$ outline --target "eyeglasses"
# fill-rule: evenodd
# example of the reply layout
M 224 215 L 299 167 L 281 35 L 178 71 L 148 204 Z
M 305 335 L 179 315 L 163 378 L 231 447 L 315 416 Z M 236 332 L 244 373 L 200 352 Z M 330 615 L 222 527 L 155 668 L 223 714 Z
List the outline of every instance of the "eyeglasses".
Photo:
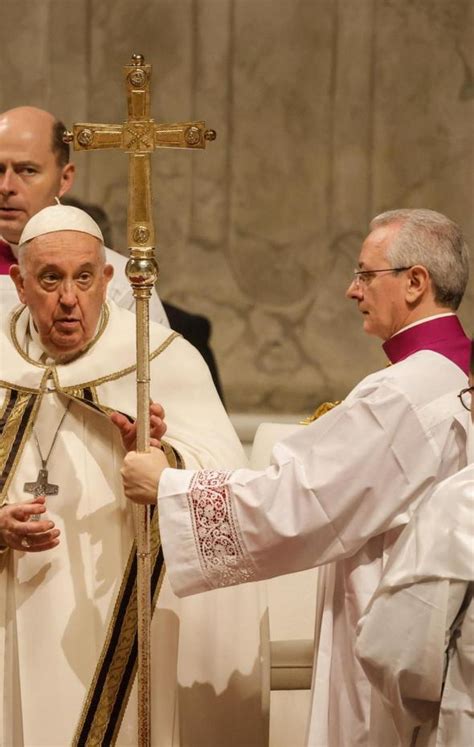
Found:
M 461 402 L 464 408 L 469 411 L 471 410 L 471 405 L 472 393 L 474 390 L 474 386 L 471 386 L 464 389 L 457 395 Z
M 414 266 L 409 266 L 407 267 L 394 268 L 390 268 L 371 270 L 359 270 L 355 269 L 353 272 L 353 282 L 357 289 L 360 285 L 365 287 L 370 284 L 370 283 L 378 273 L 393 273 L 405 271 L 410 269 Z

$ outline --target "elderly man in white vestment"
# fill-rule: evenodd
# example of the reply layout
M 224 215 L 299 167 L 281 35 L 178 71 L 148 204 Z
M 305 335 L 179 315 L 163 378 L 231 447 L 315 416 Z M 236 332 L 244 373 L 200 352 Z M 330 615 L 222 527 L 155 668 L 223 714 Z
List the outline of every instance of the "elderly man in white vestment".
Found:
M 158 449 L 147 455 L 128 453 L 123 470 L 126 495 L 137 502 L 158 503 L 161 533 L 171 583 L 177 595 L 188 595 L 217 587 L 265 578 L 323 565 L 325 597 L 313 673 L 313 702 L 307 742 L 316 747 L 344 747 L 370 745 L 371 701 L 375 696 L 354 653 L 356 624 L 378 584 L 392 546 L 415 509 L 434 484 L 465 466 L 466 414 L 456 394 L 465 383 L 469 364 L 469 342 L 456 316 L 468 279 L 468 253 L 460 229 L 443 215 L 429 210 L 398 210 L 377 216 L 361 249 L 359 265 L 346 294 L 357 302 L 365 331 L 384 340 L 383 348 L 393 365 L 366 377 L 350 392 L 345 401 L 318 420 L 275 446 L 271 466 L 264 471 L 175 471 L 168 466 Z
M 358 626 L 357 654 L 371 683 L 381 695 L 385 707 L 374 713 L 374 745 L 389 745 L 393 747 L 470 747 L 474 741 L 474 442 L 471 428 L 468 451 L 469 465 L 441 483 L 419 508 L 395 545 L 383 578 Z M 461 392 L 460 397 L 474 418 L 474 356 L 472 357 L 470 386 Z
M 31 106 L 22 106 L 0 113 L 0 310 L 5 314 L 17 301 L 16 291 L 8 273 L 9 267 L 16 262 L 19 240 L 26 223 L 36 212 L 56 202 L 73 187 L 75 176 L 75 165 L 69 160 L 70 146 L 62 141 L 65 125 L 48 112 Z M 115 268 L 108 287 L 108 296 L 121 307 L 134 311 L 133 293 L 125 275 L 126 258 L 115 251 L 105 248 L 107 261 Z M 168 327 L 168 321 L 159 297 L 155 290 L 150 300 L 150 318 Z
M 136 698 L 133 684 L 136 658 L 135 555 L 133 547 L 133 513 L 123 494 L 120 471 L 125 449 L 133 445 L 135 434 L 135 316 L 104 299 L 113 270 L 105 261 L 100 229 L 90 217 L 75 207 L 51 206 L 37 213 L 27 224 L 22 235 L 18 264 L 10 269 L 22 304 L 0 325 L 0 647 L 3 666 L 0 681 L 0 744 L 18 747 L 46 747 L 79 744 L 136 745 Z M 160 593 L 152 625 L 152 689 L 155 696 L 152 715 L 152 743 L 158 747 L 182 746 L 263 745 L 264 725 L 260 706 L 258 600 L 255 587 L 243 595 L 230 589 L 188 600 L 177 600 L 167 583 L 154 520 L 152 594 Z M 215 468 L 223 462 L 238 467 L 245 463 L 241 446 L 223 408 L 203 360 L 191 345 L 162 325 L 151 324 L 151 392 L 166 410 L 166 441 L 160 442 L 170 464 L 194 468 Z M 158 439 L 164 434 L 163 408 L 151 406 L 152 430 Z M 243 716 L 228 735 L 231 714 L 237 712 Z

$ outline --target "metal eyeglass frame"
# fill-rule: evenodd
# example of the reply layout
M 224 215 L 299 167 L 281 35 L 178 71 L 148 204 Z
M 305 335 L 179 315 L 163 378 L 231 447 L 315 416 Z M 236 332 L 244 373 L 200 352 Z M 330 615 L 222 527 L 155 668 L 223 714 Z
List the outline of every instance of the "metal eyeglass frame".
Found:
M 414 266 L 406 266 L 408 267 L 389 268 L 370 270 L 360 270 L 354 269 L 353 274 L 353 282 L 357 288 L 361 285 L 367 285 L 369 281 L 369 278 L 365 278 L 362 276 L 370 276 L 374 274 L 385 272 L 398 272 L 405 271 L 410 269 Z
M 464 400 L 465 398 L 467 401 L 466 393 L 470 393 L 472 399 L 472 394 L 474 390 L 474 386 L 469 386 L 460 391 L 458 395 L 457 396 L 460 400 L 462 405 L 466 410 L 471 411 L 471 403 L 467 404 Z

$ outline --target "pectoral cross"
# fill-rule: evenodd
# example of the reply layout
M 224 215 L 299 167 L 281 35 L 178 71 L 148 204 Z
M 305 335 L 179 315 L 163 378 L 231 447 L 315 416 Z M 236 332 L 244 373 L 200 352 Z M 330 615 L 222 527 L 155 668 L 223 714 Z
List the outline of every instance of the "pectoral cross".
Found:
M 38 476 L 35 482 L 28 482 L 24 484 L 24 491 L 28 493 L 32 493 L 35 498 L 42 496 L 57 495 L 59 491 L 59 486 L 48 482 L 48 470 L 44 467 L 39 470 Z
M 150 116 L 150 89 L 151 65 L 145 64 L 143 56 L 134 54 L 131 63 L 123 68 L 127 90 L 128 120 L 121 124 L 74 124 L 72 133 L 65 133 L 65 142 L 73 142 L 74 150 L 118 149 L 129 154 L 129 184 L 128 195 L 127 240 L 130 256 L 126 271 L 136 302 L 137 392 L 137 452 L 149 451 L 150 432 L 149 427 L 150 376 L 149 367 L 149 302 L 158 274 L 158 268 L 154 254 L 155 237 L 152 207 L 151 172 L 151 154 L 158 148 L 202 149 L 217 136 L 215 131 L 206 129 L 205 122 L 199 121 L 170 124 L 156 124 Z M 138 626 L 138 743 L 140 747 L 149 747 L 151 742 L 150 699 L 150 631 L 151 613 L 150 590 L 150 507 L 136 506 L 137 582 Z
M 34 498 L 41 496 L 57 495 L 59 491 L 59 486 L 48 482 L 48 471 L 44 462 L 42 467 L 39 471 L 38 476 L 35 482 L 28 482 L 24 484 L 24 491 L 33 494 Z M 38 521 L 42 518 L 40 514 L 30 516 L 30 521 Z

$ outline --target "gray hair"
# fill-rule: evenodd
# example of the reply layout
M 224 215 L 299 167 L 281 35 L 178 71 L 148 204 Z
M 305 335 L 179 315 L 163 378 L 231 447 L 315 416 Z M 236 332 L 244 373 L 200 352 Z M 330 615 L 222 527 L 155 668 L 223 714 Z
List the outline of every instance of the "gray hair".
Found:
M 17 253 L 17 258 L 21 276 L 24 278 L 26 275 L 26 256 L 27 250 L 32 241 L 36 240 L 34 238 L 30 240 L 19 245 Z M 104 244 L 99 238 L 96 239 L 100 242 L 99 253 L 99 261 L 101 265 L 105 265 L 106 261 L 106 256 Z
M 435 301 L 440 305 L 456 310 L 460 304 L 467 285 L 469 273 L 469 251 L 459 226 L 442 214 L 428 209 L 400 209 L 387 211 L 375 217 L 370 224 L 370 230 L 389 224 L 400 223 L 401 227 L 387 250 L 387 258 L 393 267 L 401 267 L 421 265 L 425 267 L 431 278 Z

